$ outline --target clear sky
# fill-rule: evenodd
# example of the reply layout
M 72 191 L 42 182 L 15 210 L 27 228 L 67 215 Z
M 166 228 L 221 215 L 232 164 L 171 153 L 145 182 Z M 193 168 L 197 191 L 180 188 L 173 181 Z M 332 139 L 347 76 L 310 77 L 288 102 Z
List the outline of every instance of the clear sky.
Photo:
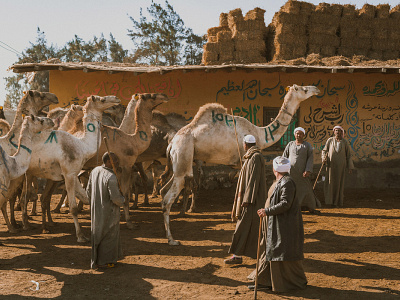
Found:
M 53 44 L 58 47 L 63 46 L 77 35 L 85 41 L 92 40 L 94 36 L 100 36 L 102 32 L 107 40 L 111 32 L 116 40 L 123 45 L 124 49 L 131 50 L 134 45 L 127 35 L 127 29 L 133 27 L 129 15 L 138 20 L 140 8 L 147 14 L 146 8 L 151 5 L 151 0 L 121 0 L 115 1 L 107 0 L 0 0 L 0 105 L 4 103 L 6 91 L 4 77 L 12 76 L 12 71 L 7 72 L 7 69 L 17 61 L 18 57 L 13 51 L 6 50 L 6 44 L 20 53 L 30 47 L 30 42 L 36 42 L 38 26 L 45 34 L 49 45 Z M 270 23 L 275 12 L 279 11 L 280 7 L 285 4 L 286 0 L 170 0 L 169 2 L 184 21 L 186 26 L 192 28 L 195 33 L 199 35 L 205 34 L 208 28 L 218 26 L 220 13 L 229 11 L 238 8 L 242 9 L 243 14 L 257 7 L 266 10 L 265 17 L 266 25 Z M 380 0 L 366 0 L 338 1 L 325 1 L 325 2 L 341 4 L 354 4 L 359 9 L 366 3 L 377 5 L 385 2 L 393 7 L 399 4 L 399 0 L 384 1 Z M 156 3 L 164 4 L 164 0 L 155 0 Z M 324 1 L 312 1 L 307 2 L 317 4 Z

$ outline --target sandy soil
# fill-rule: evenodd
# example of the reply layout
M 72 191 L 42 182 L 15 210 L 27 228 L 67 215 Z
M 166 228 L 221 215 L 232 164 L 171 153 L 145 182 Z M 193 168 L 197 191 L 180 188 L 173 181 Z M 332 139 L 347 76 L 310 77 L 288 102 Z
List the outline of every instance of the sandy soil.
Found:
M 40 299 L 44 298 L 69 299 L 253 299 L 253 292 L 248 291 L 246 277 L 255 267 L 255 260 L 246 257 L 242 266 L 224 268 L 223 259 L 228 257 L 227 252 L 235 225 L 228 220 L 234 189 L 230 188 L 214 191 L 201 191 L 198 207 L 199 213 L 189 213 L 185 218 L 177 217 L 179 205 L 174 206 L 171 224 L 174 238 L 181 241 L 181 246 L 169 246 L 166 242 L 160 205 L 160 198 L 152 199 L 150 207 L 141 207 L 131 213 L 141 228 L 133 231 L 128 230 L 123 221 L 121 225 L 122 241 L 125 257 L 116 268 L 103 271 L 90 270 L 90 244 L 80 244 L 76 242 L 74 226 L 68 214 L 52 214 L 57 224 L 50 234 L 40 234 L 40 216 L 33 217 L 31 221 L 36 227 L 31 231 L 9 234 L 3 222 L 0 226 L 0 279 L 0 299 Z M 321 216 L 304 213 L 305 238 L 305 269 L 309 284 L 306 290 L 277 295 L 270 292 L 257 292 L 260 299 L 400 299 L 400 190 L 366 190 L 362 191 L 346 190 L 345 208 L 329 209 L 323 207 Z M 90 235 L 90 219 L 87 207 L 80 219 L 85 235 Z

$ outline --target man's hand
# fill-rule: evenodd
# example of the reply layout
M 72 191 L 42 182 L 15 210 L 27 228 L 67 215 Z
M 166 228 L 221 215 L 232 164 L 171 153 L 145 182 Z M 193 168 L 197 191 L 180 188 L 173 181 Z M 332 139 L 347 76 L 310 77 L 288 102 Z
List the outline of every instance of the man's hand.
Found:
M 303 177 L 309 177 L 311 174 L 311 172 L 309 171 L 307 171 L 303 173 Z
M 249 203 L 244 202 L 240 205 L 243 207 L 245 207 L 249 206 Z
M 266 215 L 265 209 L 263 207 L 261 210 L 260 208 L 257 212 L 257 213 L 259 216 L 260 217 L 265 217 Z

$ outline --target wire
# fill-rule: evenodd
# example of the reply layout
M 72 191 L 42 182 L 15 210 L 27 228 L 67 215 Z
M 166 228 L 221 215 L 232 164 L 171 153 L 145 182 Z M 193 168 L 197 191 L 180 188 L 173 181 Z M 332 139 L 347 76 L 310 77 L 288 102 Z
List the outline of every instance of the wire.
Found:
M 1 44 L 0 47 L 4 49 L 14 53 L 18 55 L 22 55 L 23 54 L 12 47 L 5 43 L 1 41 L 0 42 L 1 43 L 6 46 L 9 47 L 7 48 L 3 46 Z M 11 49 L 7 49 L 9 48 L 10 48 Z

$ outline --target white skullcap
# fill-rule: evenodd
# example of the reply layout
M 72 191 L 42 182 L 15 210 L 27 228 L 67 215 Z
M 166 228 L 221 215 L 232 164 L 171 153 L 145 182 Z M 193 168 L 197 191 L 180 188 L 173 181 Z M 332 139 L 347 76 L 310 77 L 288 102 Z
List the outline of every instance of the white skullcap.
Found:
M 254 136 L 252 135 L 245 135 L 243 139 L 244 142 L 248 144 L 255 144 L 256 142 L 256 140 Z
M 305 133 L 305 129 L 301 127 L 298 127 L 294 129 L 294 133 L 295 135 L 297 131 L 299 131 L 303 132 L 304 135 Z
M 273 169 L 278 172 L 280 173 L 284 173 L 289 172 L 291 166 L 290 165 L 290 160 L 282 156 L 277 156 L 273 161 Z
M 344 137 L 345 132 L 343 128 L 340 126 L 338 125 L 334 127 L 333 130 L 334 131 L 336 129 L 341 129 Z

